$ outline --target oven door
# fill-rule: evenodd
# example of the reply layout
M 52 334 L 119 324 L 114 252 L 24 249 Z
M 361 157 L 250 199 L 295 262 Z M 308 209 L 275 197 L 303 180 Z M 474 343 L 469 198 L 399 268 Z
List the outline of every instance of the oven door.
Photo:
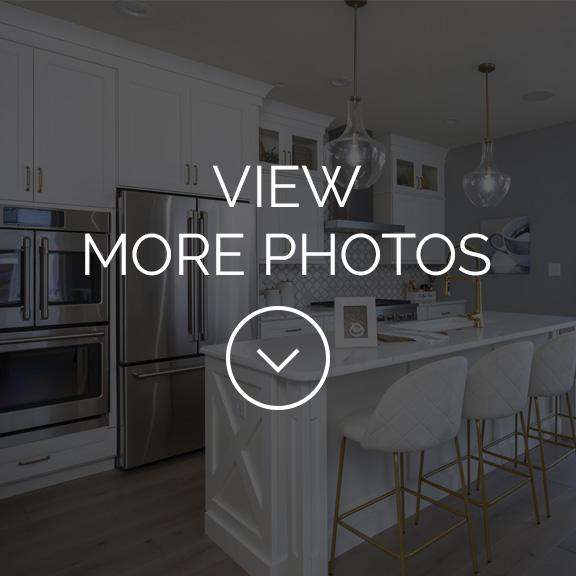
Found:
M 25 231 L 0 229 L 0 329 L 18 329 L 22 327 L 31 326 L 34 322 L 31 278 L 33 278 L 33 245 L 34 233 Z
M 5 334 L 0 341 L 0 435 L 17 433 L 27 430 L 96 417 L 108 413 L 108 326 L 96 326 L 66 329 L 33 331 Z
M 91 324 L 108 321 L 108 271 L 101 264 L 93 251 L 90 252 L 91 263 L 89 275 L 85 275 L 85 233 L 37 231 L 35 239 L 36 247 L 36 326 L 51 325 Z M 92 239 L 102 254 L 107 254 L 108 246 L 108 236 L 104 234 L 92 234 Z

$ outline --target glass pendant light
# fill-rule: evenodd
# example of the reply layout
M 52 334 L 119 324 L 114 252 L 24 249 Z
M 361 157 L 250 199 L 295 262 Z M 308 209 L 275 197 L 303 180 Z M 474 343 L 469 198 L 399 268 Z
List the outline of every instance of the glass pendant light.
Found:
M 336 167 L 341 166 L 336 182 L 343 187 L 348 187 L 357 166 L 362 166 L 355 180 L 354 188 L 359 189 L 368 188 L 374 184 L 382 174 L 386 158 L 386 148 L 383 144 L 371 138 L 364 127 L 362 115 L 361 99 L 357 96 L 357 13 L 358 9 L 366 5 L 367 0 L 344 0 L 347 5 L 354 8 L 354 95 L 349 99 L 348 106 L 347 123 L 343 134 L 337 139 L 327 142 L 324 147 L 324 161 L 327 168 L 332 175 L 336 172 Z
M 477 168 L 463 177 L 463 187 L 466 195 L 472 204 L 479 207 L 497 206 L 508 193 L 511 182 L 511 177 L 498 169 L 494 161 L 493 143 L 490 138 L 489 125 L 488 74 L 495 70 L 495 65 L 491 63 L 484 63 L 479 65 L 478 70 L 486 76 L 486 137 L 483 143 L 481 161 Z

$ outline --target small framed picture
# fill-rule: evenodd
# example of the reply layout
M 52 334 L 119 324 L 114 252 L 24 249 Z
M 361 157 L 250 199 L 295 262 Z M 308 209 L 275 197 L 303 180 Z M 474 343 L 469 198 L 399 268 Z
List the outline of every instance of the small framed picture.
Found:
M 355 297 L 351 298 L 335 298 L 335 347 L 374 347 L 378 345 L 376 326 L 375 298 L 371 297 Z

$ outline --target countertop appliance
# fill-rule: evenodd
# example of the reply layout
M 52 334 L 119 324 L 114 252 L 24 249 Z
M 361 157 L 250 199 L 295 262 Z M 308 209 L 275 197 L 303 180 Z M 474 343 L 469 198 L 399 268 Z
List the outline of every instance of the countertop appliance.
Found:
M 417 319 L 417 309 L 418 305 L 407 300 L 384 299 L 376 298 L 376 308 L 377 322 L 399 322 Z M 310 306 L 326 308 L 334 308 L 334 301 L 321 301 L 317 302 L 311 302 Z
M 254 205 L 239 202 L 232 208 L 223 200 L 147 191 L 124 190 L 119 193 L 119 232 L 126 234 L 127 254 L 131 254 L 135 242 L 144 235 L 157 234 L 168 242 L 172 251 L 173 261 L 160 275 L 148 276 L 140 272 L 129 257 L 125 276 L 119 275 L 120 336 L 119 341 L 120 385 L 120 432 L 119 465 L 125 469 L 204 447 L 204 361 L 200 351 L 202 345 L 225 343 L 238 323 L 257 306 L 256 214 Z M 210 275 L 204 275 L 195 261 L 185 261 L 184 274 L 180 275 L 178 263 L 179 234 L 199 233 L 209 241 L 209 251 L 203 261 Z M 142 242 L 137 253 L 138 263 L 146 270 L 159 270 L 166 260 L 166 249 L 159 241 L 149 238 Z M 222 251 L 242 253 L 240 257 L 222 257 L 222 271 L 244 271 L 244 275 L 216 275 L 216 233 L 243 234 L 243 238 L 223 240 Z M 201 240 L 186 240 L 183 245 L 187 256 L 201 254 Z M 238 339 L 255 338 L 255 323 L 246 324 Z
M 91 252 L 91 275 L 85 275 L 85 234 L 90 233 L 94 243 L 103 254 L 108 252 L 110 217 L 108 213 L 80 210 L 4 205 L 0 207 L 0 447 L 108 425 L 109 351 L 108 270 L 99 265 L 95 252 Z

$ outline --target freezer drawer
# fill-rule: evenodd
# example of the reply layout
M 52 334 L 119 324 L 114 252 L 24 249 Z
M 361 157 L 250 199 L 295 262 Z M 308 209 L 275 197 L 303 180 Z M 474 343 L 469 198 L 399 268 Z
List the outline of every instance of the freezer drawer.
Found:
M 198 449 L 204 448 L 204 361 L 203 357 L 189 359 L 121 368 L 121 409 L 119 465 L 123 468 L 130 468 Z

